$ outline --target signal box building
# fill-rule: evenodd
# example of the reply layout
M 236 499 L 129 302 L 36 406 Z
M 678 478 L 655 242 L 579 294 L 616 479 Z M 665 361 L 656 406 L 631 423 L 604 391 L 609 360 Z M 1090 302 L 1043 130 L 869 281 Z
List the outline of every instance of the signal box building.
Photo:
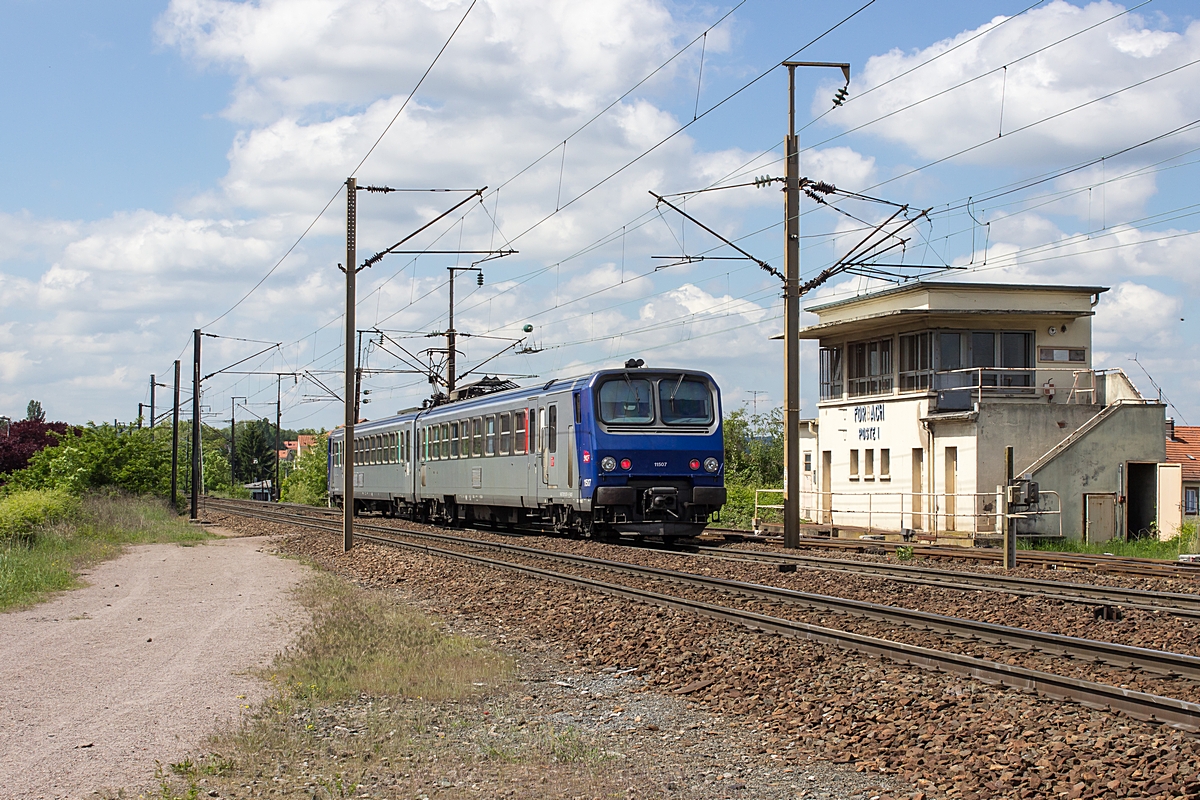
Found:
M 1014 447 L 1014 475 L 1031 474 L 1042 490 L 1037 512 L 1018 520 L 1018 533 L 1095 541 L 1149 534 L 1172 535 L 1181 515 L 1179 466 L 1165 465 L 1164 404 L 1144 398 L 1120 369 L 1093 369 L 1091 321 L 1103 287 L 1002 285 L 920 281 L 809 308 L 820 321 L 802 330 L 800 337 L 820 342 L 820 383 L 814 487 L 802 503 L 817 524 L 844 529 L 843 535 L 907 532 L 922 540 L 969 542 L 1001 535 L 997 488 L 1006 481 L 1005 447 Z

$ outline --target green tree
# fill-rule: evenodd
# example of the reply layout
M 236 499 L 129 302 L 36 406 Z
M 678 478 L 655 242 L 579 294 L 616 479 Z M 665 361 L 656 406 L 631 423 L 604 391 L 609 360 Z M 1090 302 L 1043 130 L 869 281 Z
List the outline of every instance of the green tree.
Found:
M 307 448 L 298 458 L 292 470 L 282 482 L 282 501 L 312 505 L 325 505 L 327 501 L 328 484 L 327 479 L 327 435 L 321 433 L 315 446 Z
M 261 481 L 273 477 L 276 455 L 274 444 L 274 426 L 265 420 L 256 420 L 238 424 L 236 444 L 237 454 L 237 473 L 239 483 Z
M 776 408 L 765 414 L 750 415 L 745 407 L 728 414 L 723 423 L 726 468 L 725 472 L 727 483 L 759 487 L 781 486 L 783 478 L 783 415 L 781 409 Z
M 45 422 L 45 413 L 40 401 L 31 399 L 27 406 L 27 413 L 26 420 L 40 422 Z

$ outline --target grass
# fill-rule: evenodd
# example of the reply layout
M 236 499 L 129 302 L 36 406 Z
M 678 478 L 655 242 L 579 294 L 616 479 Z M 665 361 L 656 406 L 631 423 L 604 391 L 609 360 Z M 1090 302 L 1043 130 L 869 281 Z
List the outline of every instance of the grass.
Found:
M 1163 541 L 1152 538 L 1144 538 L 1127 541 L 1114 540 L 1102 543 L 1090 543 L 1068 540 L 1018 540 L 1018 548 L 1045 551 L 1096 554 L 1110 554 L 1115 556 L 1160 559 L 1176 560 L 1180 554 L 1195 553 L 1200 542 L 1200 533 L 1195 522 L 1186 522 L 1182 527 L 1179 535 Z
M 77 498 L 55 491 L 23 491 L 0 498 L 0 611 L 26 607 L 49 598 L 55 593 L 81 586 L 78 575 L 81 570 L 119 554 L 125 545 L 164 542 L 192 544 L 212 537 L 181 520 L 162 502 L 154 498 L 98 494 Z
M 479 784 L 527 788 L 513 796 L 594 796 L 596 785 L 609 783 L 608 764 L 599 740 L 524 720 L 510 659 L 479 640 L 449 632 L 443 625 L 377 591 L 364 590 L 326 573 L 317 573 L 298 589 L 298 598 L 312 614 L 313 624 L 263 675 L 274 688 L 267 700 L 249 712 L 240 727 L 210 738 L 204 753 L 157 771 L 153 796 L 159 800 L 255 794 L 271 790 L 282 796 L 324 798 L 434 795 L 469 773 Z

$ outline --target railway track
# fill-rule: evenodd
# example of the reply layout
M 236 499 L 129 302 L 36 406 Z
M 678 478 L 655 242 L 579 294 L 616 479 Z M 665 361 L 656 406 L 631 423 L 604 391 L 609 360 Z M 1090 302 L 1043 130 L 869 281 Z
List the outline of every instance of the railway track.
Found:
M 790 565 L 821 571 L 878 577 L 912 584 L 964 591 L 988 591 L 1027 597 L 1038 597 L 1093 607 L 1119 607 L 1166 613 L 1185 618 L 1200 618 L 1200 595 L 1103 586 L 974 572 L 966 572 L 898 564 L 851 560 L 774 551 L 748 550 L 703 544 L 693 548 L 673 549 L 669 552 L 685 555 L 691 553 L 729 561 Z M 276 504 L 272 507 L 290 509 L 299 514 L 324 518 L 342 518 L 339 510 L 293 504 Z
M 971 572 L 964 572 L 896 564 L 868 562 L 788 553 L 769 552 L 702 545 L 696 552 L 724 560 L 791 565 L 815 570 L 881 577 L 910 584 L 968 591 L 986 590 L 1021 596 L 1039 597 L 1092 606 L 1117 606 L 1170 613 L 1180 617 L 1200 618 L 1200 596 L 1180 593 L 1162 592 L 1059 581 L 1045 580 Z
M 1141 719 L 1154 720 L 1187 730 L 1200 730 L 1200 704 L 950 652 L 855 633 L 683 597 L 486 556 L 448 547 L 465 548 L 556 562 L 576 568 L 593 569 L 752 597 L 760 600 L 819 609 L 1059 655 L 1091 659 L 1107 664 L 1200 679 L 1200 660 L 1195 657 L 1035 631 L 766 586 L 539 549 L 426 532 L 357 523 L 355 537 L 388 546 L 410 549 L 490 567 L 499 568 L 656 605 L 681 609 L 763 630 L 814 640 L 931 669 L 953 672 L 1090 706 L 1111 708 Z M 324 515 L 242 501 L 207 500 L 213 510 L 340 535 L 341 526 L 321 519 Z
M 1017 565 L 1045 569 L 1065 569 L 1143 577 L 1200 580 L 1200 564 L 1166 560 L 1052 551 L 1017 550 Z M 933 560 L 956 560 L 983 563 L 1000 563 L 1002 555 L 997 548 L 958 547 L 912 544 L 809 536 L 800 538 L 800 547 L 805 548 L 852 551 L 882 550 L 891 553 L 900 547 L 910 548 L 913 556 Z M 780 537 L 753 537 L 740 530 L 711 528 L 705 531 L 720 535 L 728 534 L 737 539 L 758 541 L 775 545 L 782 545 Z

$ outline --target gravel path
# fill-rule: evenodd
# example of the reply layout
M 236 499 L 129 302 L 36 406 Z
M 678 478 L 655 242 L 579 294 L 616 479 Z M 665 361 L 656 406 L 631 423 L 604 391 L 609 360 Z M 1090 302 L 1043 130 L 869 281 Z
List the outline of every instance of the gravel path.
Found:
M 83 577 L 91 585 L 34 608 L 0 616 L 0 792 L 6 798 L 77 798 L 105 788 L 141 786 L 153 777 L 157 760 L 165 765 L 181 757 L 263 694 L 264 686 L 248 672 L 267 663 L 287 642 L 304 617 L 288 593 L 309 570 L 297 562 L 272 556 L 261 538 L 233 538 L 191 547 L 164 544 L 133 547 L 121 557 L 97 566 Z

